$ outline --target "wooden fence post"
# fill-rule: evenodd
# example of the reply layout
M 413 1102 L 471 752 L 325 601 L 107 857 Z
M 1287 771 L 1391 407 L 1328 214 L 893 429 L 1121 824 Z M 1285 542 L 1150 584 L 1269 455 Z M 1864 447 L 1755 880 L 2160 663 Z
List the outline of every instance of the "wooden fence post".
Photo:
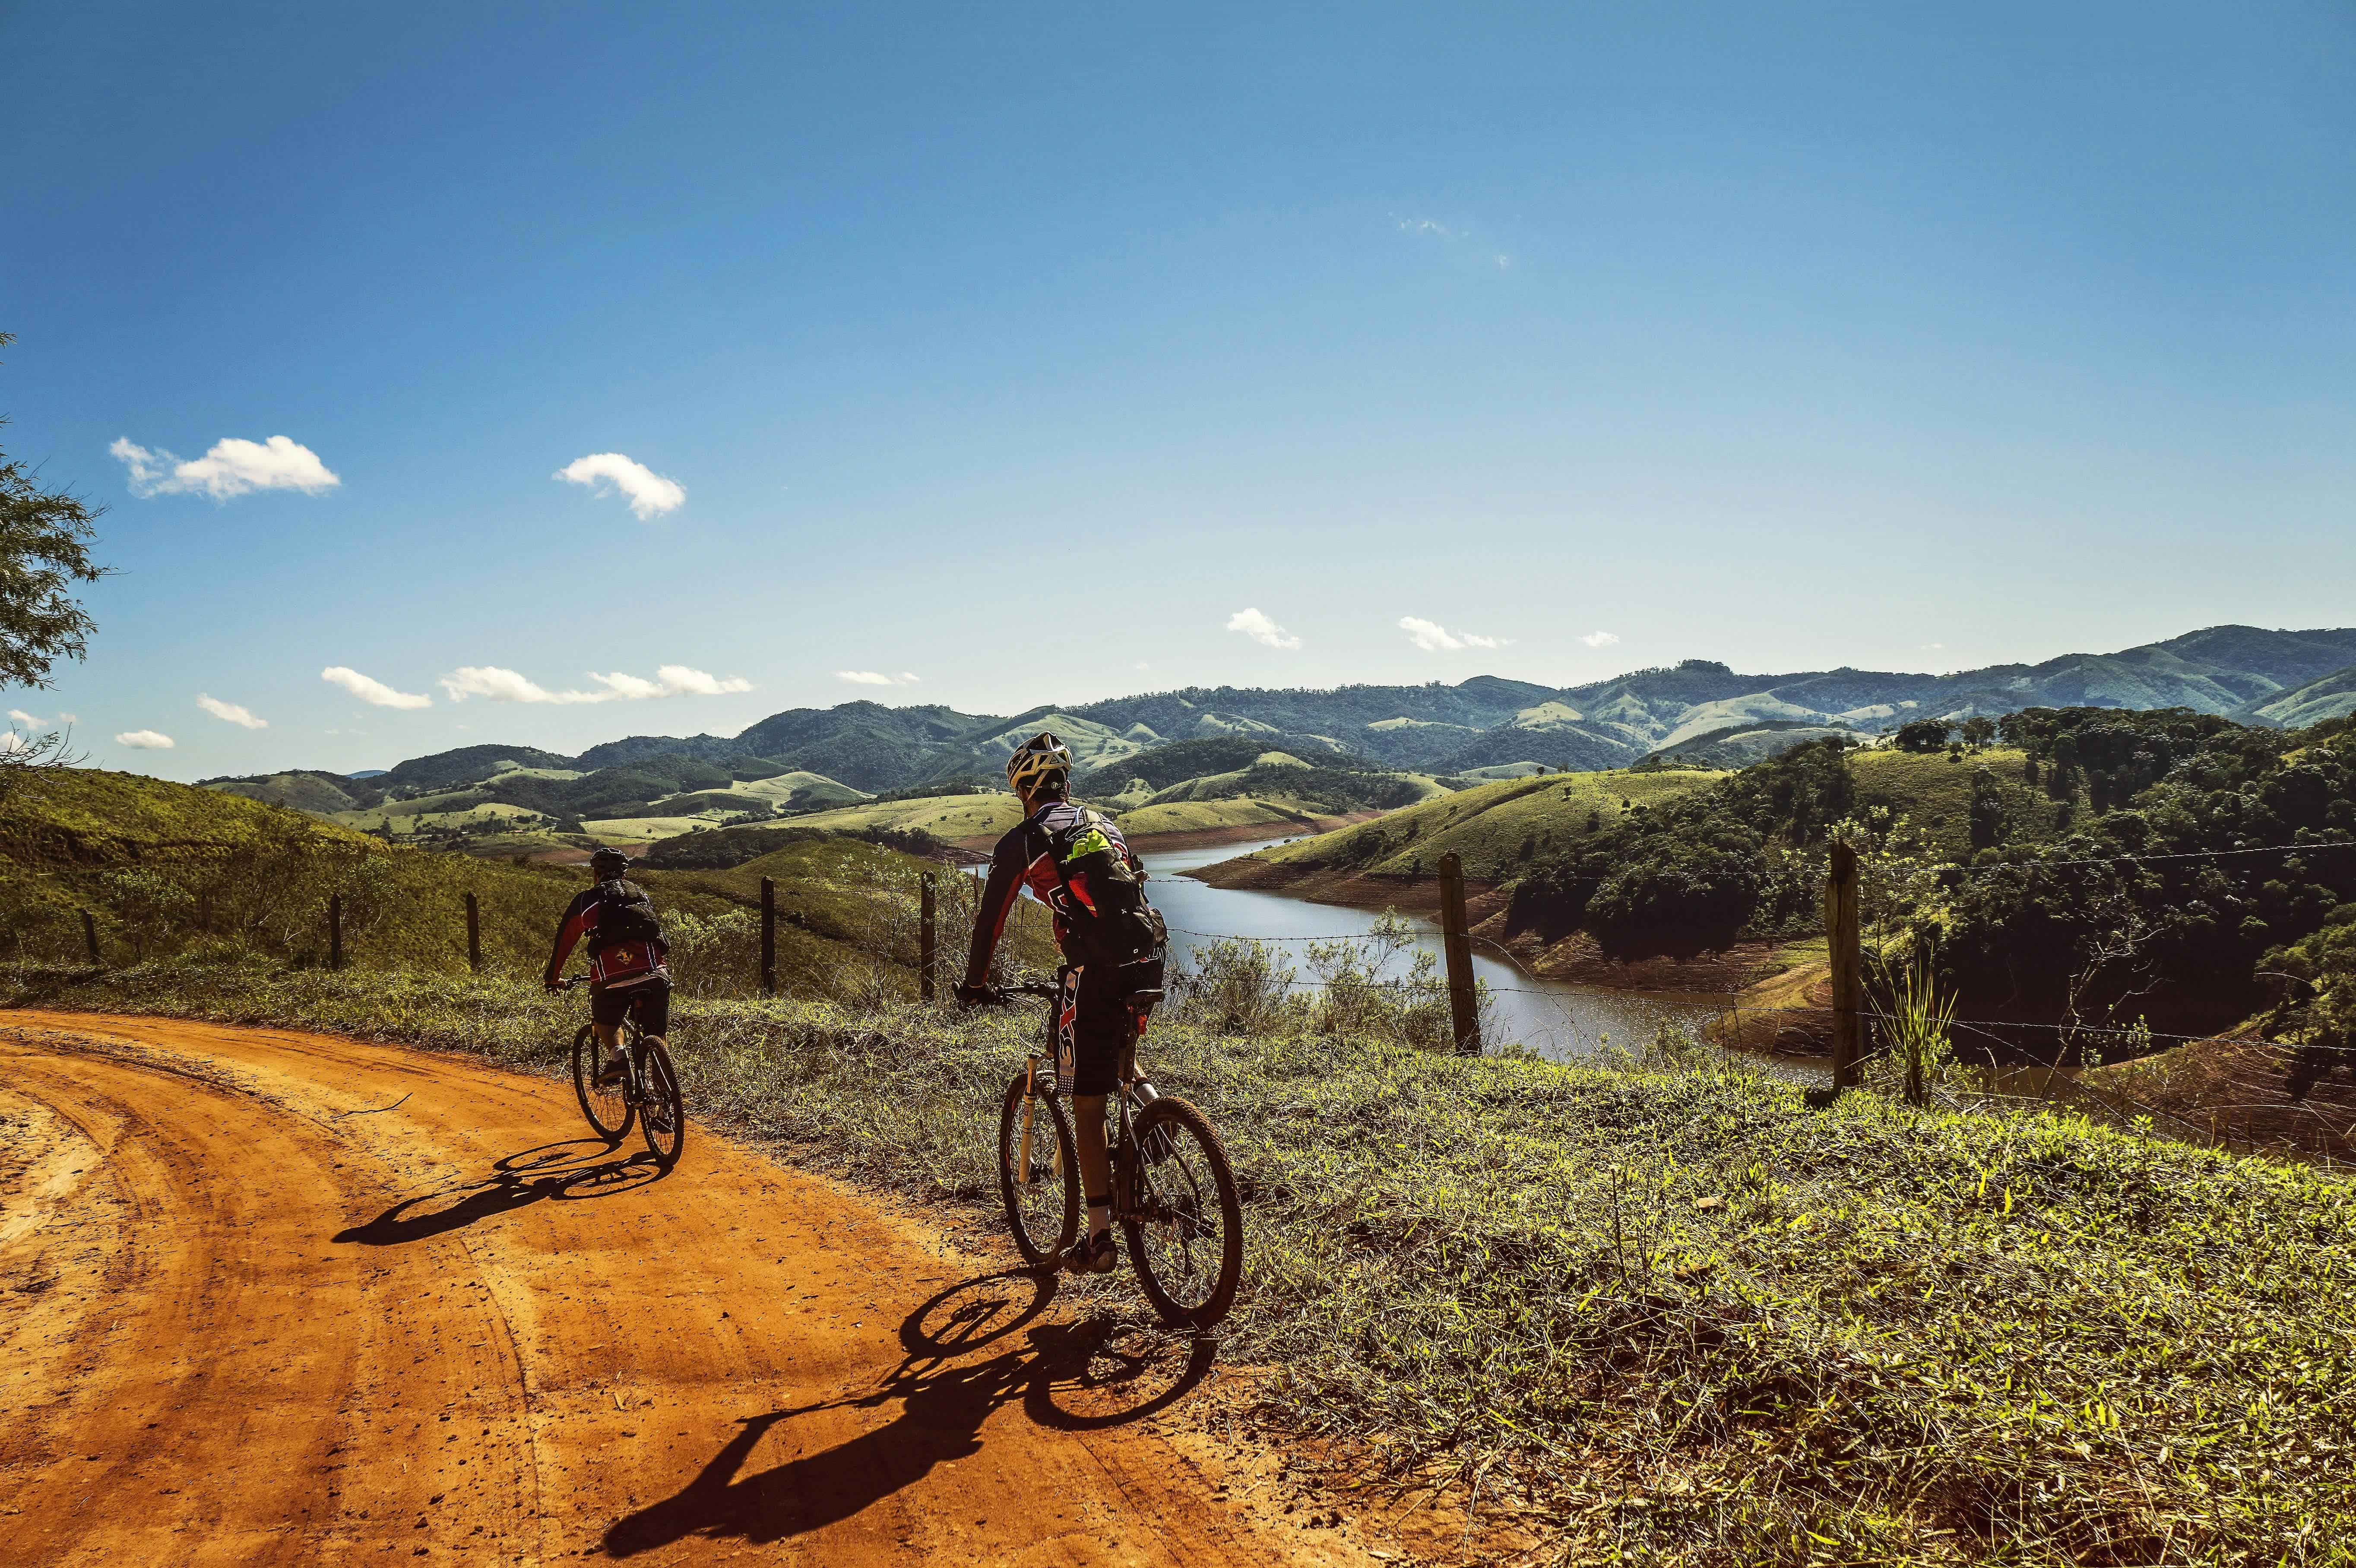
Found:
M 339 969 L 342 965 L 341 901 L 340 894 L 331 894 L 328 903 L 329 950 L 329 968 Z
M 761 906 L 761 983 L 764 996 L 774 997 L 776 991 L 776 911 L 775 884 L 772 879 L 764 876 L 760 884 Z
M 80 919 L 89 958 L 93 965 L 101 965 L 102 960 L 93 917 L 89 910 L 80 910 Z
M 468 891 L 464 895 L 467 952 L 470 968 L 479 971 L 481 965 L 478 903 L 477 894 Z
M 1832 990 L 1833 1027 L 1832 1053 L 1833 1084 L 1836 1092 L 1854 1087 L 1863 1052 L 1863 1006 L 1859 914 L 1859 890 L 1856 850 L 1847 843 L 1834 842 L 1830 847 L 1830 860 L 1825 899 Z
M 936 997 L 937 937 L 937 874 L 929 871 L 924 874 L 921 884 L 918 969 L 920 999 L 929 1004 Z
M 1461 858 L 1451 850 L 1440 859 L 1444 949 L 1453 1037 L 1459 1052 L 1478 1055 L 1482 1049 L 1465 908 Z

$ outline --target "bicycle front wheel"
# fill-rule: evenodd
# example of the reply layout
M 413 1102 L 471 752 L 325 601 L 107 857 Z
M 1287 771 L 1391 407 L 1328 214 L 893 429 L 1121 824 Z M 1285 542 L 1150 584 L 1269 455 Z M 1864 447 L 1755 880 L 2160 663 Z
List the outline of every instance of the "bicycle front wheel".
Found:
M 643 1046 L 640 1060 L 641 1104 L 639 1109 L 639 1125 L 648 1147 L 663 1168 L 675 1165 L 683 1151 L 686 1132 L 682 1100 L 675 1068 L 663 1043 L 652 1040 Z
M 594 1081 L 603 1061 L 593 1026 L 584 1024 L 575 1036 L 572 1054 L 573 1081 L 581 1107 L 593 1130 L 609 1145 L 618 1145 L 631 1128 L 635 1114 L 622 1081 L 600 1086 Z M 625 1048 L 630 1043 L 626 1033 L 624 1038 Z
M 1026 1264 L 1033 1268 L 1053 1265 L 1073 1243 L 1078 1232 L 1081 1197 L 1073 1131 L 1060 1100 L 1051 1093 L 1030 1093 L 1031 1077 L 1026 1072 L 1014 1076 L 1004 1095 L 999 1139 L 999 1176 L 1004 1207 L 1017 1249 Z
M 1146 1295 L 1165 1319 L 1203 1330 L 1223 1320 L 1231 1308 L 1240 1283 L 1243 1248 L 1241 1203 L 1228 1158 L 1215 1132 L 1200 1111 L 1183 1100 L 1167 1096 L 1156 1099 L 1135 1117 L 1124 1162 L 1130 1167 L 1132 1201 L 1123 1221 L 1129 1253 Z

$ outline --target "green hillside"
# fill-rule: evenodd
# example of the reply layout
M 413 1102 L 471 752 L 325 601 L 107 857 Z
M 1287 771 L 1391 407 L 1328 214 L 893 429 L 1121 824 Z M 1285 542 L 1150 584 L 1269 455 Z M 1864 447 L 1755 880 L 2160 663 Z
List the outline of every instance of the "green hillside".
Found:
M 1995 747 L 1981 752 L 1908 753 L 1883 747 L 1849 752 L 1859 809 L 1881 809 L 1922 833 L 1931 848 L 1943 857 L 1965 861 L 1975 850 L 1971 827 L 1975 798 L 1980 800 L 1982 816 L 2003 824 L 2002 837 L 2009 842 L 2048 837 L 2064 820 L 2062 804 L 2043 788 L 2025 781 L 2026 752 L 2015 747 Z
M 1719 769 L 1737 769 L 1811 741 L 1836 737 L 1853 738 L 1855 732 L 1847 728 L 1790 720 L 1748 720 L 1690 735 L 1673 744 L 1665 745 L 1644 760 L 1648 763 L 1682 763 Z
M 2263 697 L 2235 710 L 2229 716 L 2245 723 L 2261 724 L 2282 729 L 2299 729 L 2356 713 L 2356 666 L 2333 673 L 2292 690 Z
M 541 967 L 562 909 L 587 881 L 580 869 L 493 861 L 396 845 L 302 813 L 216 790 L 88 769 L 20 775 L 0 795 L 0 918 L 13 959 L 75 961 L 86 952 L 80 912 L 91 912 L 107 963 L 185 955 L 308 966 L 327 962 L 328 898 L 342 898 L 345 962 L 352 967 L 460 972 L 466 961 L 463 895 L 477 895 L 487 965 L 530 976 Z M 778 884 L 780 970 L 787 985 L 812 995 L 831 995 L 851 979 L 909 985 L 916 881 L 931 866 L 905 855 L 847 838 L 820 837 L 788 846 L 732 874 L 644 872 L 674 943 L 674 969 L 688 994 L 741 994 L 756 982 L 758 881 L 766 874 Z
M 1590 818 L 1611 819 L 1625 809 L 1680 796 L 1703 786 L 1721 775 L 1701 771 L 1616 772 L 1554 773 L 1496 782 L 1435 797 L 1371 822 L 1258 853 L 1253 859 L 1307 874 L 1422 875 L 1435 873 L 1440 856 L 1452 850 L 1462 858 L 1468 878 L 1496 882 L 1511 880 L 1547 846 L 1585 835 Z

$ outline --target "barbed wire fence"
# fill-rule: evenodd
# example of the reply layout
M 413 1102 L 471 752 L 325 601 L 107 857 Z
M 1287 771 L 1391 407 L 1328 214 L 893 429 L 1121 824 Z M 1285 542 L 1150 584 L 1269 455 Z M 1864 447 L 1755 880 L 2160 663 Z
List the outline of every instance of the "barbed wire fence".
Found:
M 1262 935 L 1171 926 L 1178 946 L 1169 985 L 1171 1007 L 1229 1032 L 1284 1027 L 1371 1030 L 1434 1050 L 1521 1046 L 1558 1060 L 1669 1061 L 1671 1035 L 1834 1091 L 1862 1080 L 1882 1088 L 1901 1024 L 1884 987 L 1861 986 L 1854 1009 L 1842 1009 L 1824 978 L 1791 975 L 1783 996 L 1763 1000 L 1755 983 L 1683 989 L 1657 1003 L 1644 990 L 1611 992 L 1614 1004 L 1531 974 L 1525 955 L 1468 930 L 1461 865 L 1442 864 L 1439 951 L 1401 917 L 1355 936 Z M 1947 1056 L 1922 1090 L 1950 1107 L 2053 1104 L 2117 1126 L 2237 1149 L 2293 1151 L 2334 1165 L 2356 1158 L 2356 1049 L 2312 1031 L 2169 1033 L 2135 1022 L 1946 1017 L 1940 1027 Z M 669 918 L 680 992 L 692 998 L 814 994 L 868 1004 L 904 995 L 912 971 L 926 999 L 947 1000 L 981 894 L 978 880 L 951 866 L 921 871 L 876 867 L 853 887 L 854 911 L 830 923 L 779 909 L 765 878 L 759 908 Z M 273 860 L 263 877 L 215 867 L 201 891 L 177 894 L 199 929 L 268 920 L 289 928 L 277 944 L 302 952 L 300 904 L 316 909 L 316 958 L 339 966 L 356 930 L 378 938 L 379 907 L 408 907 L 348 868 L 305 858 L 303 876 Z M 1948 881 L 2145 864 L 2356 852 L 2356 837 L 1935 869 Z M 484 965 L 477 896 L 446 912 L 469 965 Z M 85 910 L 54 941 L 101 963 L 99 931 Z M 1512 973 L 1518 984 L 1475 976 L 1469 954 L 1477 945 Z M 1834 1048 L 1847 1010 L 1854 1016 L 1856 1058 L 1844 1064 Z M 1600 1009 L 1632 1026 L 1624 1039 L 1594 1023 Z M 1044 912 L 1024 912 L 1043 931 Z

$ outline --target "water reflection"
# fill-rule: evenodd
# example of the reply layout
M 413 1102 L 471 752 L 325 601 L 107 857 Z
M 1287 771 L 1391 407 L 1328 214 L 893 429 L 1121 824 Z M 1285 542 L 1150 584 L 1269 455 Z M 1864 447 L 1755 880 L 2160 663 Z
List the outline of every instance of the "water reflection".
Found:
M 1661 1022 L 1675 1022 L 1697 1032 L 1725 1000 L 1715 994 L 1627 992 L 1531 976 L 1511 964 L 1475 949 L 1474 969 L 1492 994 L 1490 1043 L 1513 1040 L 1555 1061 L 1592 1058 L 1610 1043 L 1634 1047 L 1649 1040 Z M 1172 927 L 1172 957 L 1184 963 L 1194 949 L 1221 935 L 1280 941 L 1295 953 L 1294 965 L 1303 979 L 1312 979 L 1301 953 L 1310 941 L 1365 936 L 1377 917 L 1369 912 L 1308 901 L 1274 893 L 1216 888 L 1193 879 L 1187 872 L 1290 839 L 1275 838 L 1144 854 L 1153 881 L 1150 894 Z M 1436 923 L 1412 916 L 1419 947 L 1441 956 L 1441 938 Z

